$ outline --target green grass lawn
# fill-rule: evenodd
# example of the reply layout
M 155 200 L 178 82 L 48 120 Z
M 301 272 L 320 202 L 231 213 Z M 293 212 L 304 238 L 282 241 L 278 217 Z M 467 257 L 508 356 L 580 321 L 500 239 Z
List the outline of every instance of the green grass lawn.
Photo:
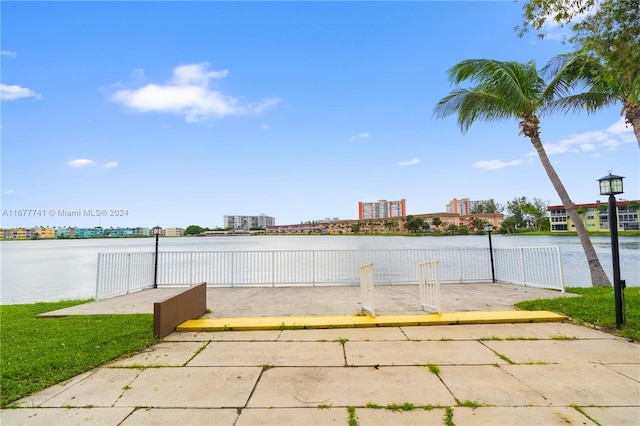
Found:
M 613 288 L 566 288 L 567 292 L 578 294 L 582 297 L 575 297 L 544 299 L 520 302 L 515 305 L 519 308 L 529 310 L 546 310 L 570 316 L 575 322 L 591 324 L 611 333 L 624 337 L 628 337 L 640 341 L 640 287 L 630 287 L 625 289 L 626 324 L 620 329 L 616 329 L 614 292 Z
M 0 369 L 1 373 L 0 394 L 1 407 L 5 407 L 18 399 L 63 381 L 126 354 L 138 351 L 155 342 L 153 334 L 153 314 L 78 316 L 71 316 L 63 318 L 34 318 L 39 314 L 88 302 L 75 300 L 50 303 L 41 303 L 18 305 L 0 305 Z

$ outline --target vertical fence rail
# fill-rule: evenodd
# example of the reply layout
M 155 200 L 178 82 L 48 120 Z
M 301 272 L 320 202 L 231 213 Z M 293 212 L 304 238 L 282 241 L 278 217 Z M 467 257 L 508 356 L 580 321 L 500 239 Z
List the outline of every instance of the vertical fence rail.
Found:
M 379 285 L 419 283 L 419 272 L 415 265 L 426 262 L 439 260 L 439 282 L 474 282 L 491 281 L 490 257 L 487 249 L 407 249 L 403 250 L 331 250 L 176 252 L 158 252 L 158 286 L 169 286 L 189 285 L 205 281 L 210 286 L 273 286 L 359 285 L 360 265 L 375 263 L 374 282 Z M 560 253 L 557 247 L 494 249 L 496 279 L 501 282 L 508 282 L 527 286 L 565 290 Z M 153 282 L 153 253 L 140 252 L 136 253 L 99 253 L 96 286 L 96 300 L 149 287 Z

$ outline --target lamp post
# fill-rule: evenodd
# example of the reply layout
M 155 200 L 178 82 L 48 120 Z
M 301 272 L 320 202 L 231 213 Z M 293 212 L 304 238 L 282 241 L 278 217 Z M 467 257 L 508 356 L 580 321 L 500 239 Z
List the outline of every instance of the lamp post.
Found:
M 495 275 L 494 261 L 492 245 L 492 241 L 491 234 L 493 230 L 493 226 L 491 223 L 487 223 L 485 226 L 484 230 L 488 233 L 489 240 L 490 256 L 491 262 L 491 266 L 492 282 L 494 283 L 496 282 Z
M 162 228 L 158 226 L 152 227 L 153 235 L 155 235 L 155 246 L 154 267 L 154 279 L 153 288 L 157 288 L 157 282 L 158 260 L 158 244 L 160 233 L 161 235 Z
M 624 294 L 625 281 L 621 280 L 620 273 L 620 266 L 618 240 L 618 216 L 615 195 L 623 193 L 623 177 L 612 175 L 610 170 L 608 175 L 598 180 L 600 188 L 600 195 L 609 195 L 608 210 L 608 217 L 611 240 L 614 291 L 616 316 L 616 325 L 619 329 L 626 321 Z

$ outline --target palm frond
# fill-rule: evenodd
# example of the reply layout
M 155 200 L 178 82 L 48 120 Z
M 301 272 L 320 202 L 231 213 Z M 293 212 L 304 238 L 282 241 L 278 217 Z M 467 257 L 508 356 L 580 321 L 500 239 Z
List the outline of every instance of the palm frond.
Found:
M 615 104 L 618 99 L 609 93 L 595 92 L 585 92 L 561 97 L 547 104 L 546 110 L 549 112 L 554 112 L 558 111 L 564 113 L 584 111 L 588 113 L 592 113 L 603 107 Z
M 434 116 L 441 118 L 458 113 L 458 123 L 462 131 L 466 132 L 471 124 L 477 119 L 482 119 L 488 121 L 494 121 L 534 114 L 539 105 L 540 94 L 544 87 L 544 81 L 539 77 L 534 61 L 526 64 L 483 59 L 473 59 L 460 62 L 448 71 L 450 81 L 455 84 L 467 82 L 476 84 L 468 88 L 457 88 L 439 102 L 434 109 Z
M 560 108 L 566 112 L 586 108 L 590 112 L 598 108 L 615 102 L 614 96 L 610 87 L 603 85 L 598 77 L 603 68 L 601 63 L 594 57 L 580 52 L 559 55 L 551 59 L 541 71 L 551 79 L 542 95 L 544 106 L 556 111 L 559 104 L 564 106 Z M 581 97 L 574 94 L 582 89 L 587 89 L 591 95 L 585 97 L 586 103 L 580 101 Z M 575 107 L 568 106 L 570 102 L 576 102 Z

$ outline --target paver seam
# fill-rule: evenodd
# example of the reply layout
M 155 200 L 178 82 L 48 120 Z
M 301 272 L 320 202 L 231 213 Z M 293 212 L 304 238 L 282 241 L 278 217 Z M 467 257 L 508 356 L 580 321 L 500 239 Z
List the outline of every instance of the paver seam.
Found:
M 630 379 L 636 382 L 640 383 L 638 380 L 615 369 L 611 367 L 606 363 L 602 363 L 603 366 L 622 376 Z M 621 364 L 636 365 L 638 364 L 630 363 L 614 363 L 617 364 Z
M 208 346 L 211 342 L 211 340 L 204 342 L 203 343 L 195 352 L 182 366 L 183 367 L 187 366 L 187 364 L 188 364 Z
M 513 365 L 517 363 L 514 362 L 505 355 L 501 354 L 484 343 L 484 340 L 477 340 L 479 344 L 486 348 L 493 353 L 498 357 L 509 364 Z
M 436 374 L 436 375 L 439 380 L 451 395 L 453 397 L 457 405 L 459 402 L 459 400 L 448 385 L 445 382 L 440 375 L 441 374 Z
M 249 395 L 245 401 L 244 405 L 242 407 L 238 407 L 236 408 L 238 416 L 235 423 L 234 424 L 235 426 L 235 424 L 242 413 L 243 410 L 247 408 L 249 402 L 253 396 L 260 382 L 265 371 L 272 368 L 276 368 L 278 367 L 268 366 L 263 366 L 260 371 L 260 374 L 259 374 Z
M 534 393 L 538 395 L 545 401 L 547 401 L 549 406 L 552 406 L 553 404 L 547 397 L 528 384 L 524 382 L 517 377 L 506 370 L 501 366 L 497 364 L 496 365 L 497 369 L 498 368 L 504 373 L 516 380 L 516 381 L 521 383 L 528 388 Z M 511 362 L 510 363 L 506 365 L 518 365 L 517 363 Z M 486 347 L 488 346 L 484 345 L 482 345 Z
M 138 368 L 131 368 L 138 370 L 138 371 L 134 378 L 127 384 L 122 388 L 122 392 L 120 394 L 109 408 L 116 408 L 116 405 L 118 401 L 122 398 L 125 392 L 131 388 L 131 384 L 141 375 L 144 370 L 144 368 L 136 367 Z M 112 367 L 107 367 L 110 368 L 114 368 Z
M 55 385 L 51 386 L 51 388 L 58 386 L 60 390 L 54 394 L 49 396 L 46 400 L 41 401 L 39 404 L 26 407 L 24 406 L 20 406 L 17 408 L 46 408 L 41 406 L 41 405 L 58 396 L 62 393 L 70 389 L 83 382 L 96 373 L 99 369 L 98 367 L 92 371 L 88 372 L 81 380 L 73 381 L 79 376 L 75 376 Z M 23 399 L 27 399 L 39 393 L 38 391 L 32 394 L 24 397 L 19 400 L 14 402 L 16 404 Z M 45 389 L 40 392 L 47 390 Z

